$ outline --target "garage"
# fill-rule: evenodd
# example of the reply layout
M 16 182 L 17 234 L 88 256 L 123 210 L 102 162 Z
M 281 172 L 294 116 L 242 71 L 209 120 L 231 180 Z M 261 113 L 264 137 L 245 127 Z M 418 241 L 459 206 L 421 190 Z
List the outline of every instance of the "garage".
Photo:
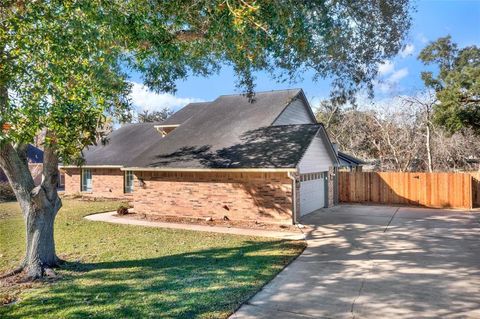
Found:
M 302 174 L 300 177 L 300 215 L 303 216 L 326 206 L 327 197 L 328 191 L 328 185 L 327 180 L 328 172 L 320 172 L 316 173 L 312 173 Z

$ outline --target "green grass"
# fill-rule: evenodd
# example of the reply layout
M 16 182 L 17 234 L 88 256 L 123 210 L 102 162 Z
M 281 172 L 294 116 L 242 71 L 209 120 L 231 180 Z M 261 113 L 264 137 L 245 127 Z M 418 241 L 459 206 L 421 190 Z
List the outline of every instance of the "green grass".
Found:
M 251 296 L 303 250 L 304 242 L 283 241 L 263 238 L 121 225 L 87 221 L 81 217 L 88 214 L 117 209 L 119 202 L 84 202 L 64 199 L 64 206 L 57 217 L 55 227 L 57 253 L 69 262 L 58 271 L 61 279 L 53 283 L 46 283 L 21 291 L 16 304 L 0 307 L 0 318 L 201 318 L 226 318 L 244 301 Z M 22 258 L 24 247 L 24 227 L 17 203 L 1 203 L 0 208 L 0 273 L 15 266 Z

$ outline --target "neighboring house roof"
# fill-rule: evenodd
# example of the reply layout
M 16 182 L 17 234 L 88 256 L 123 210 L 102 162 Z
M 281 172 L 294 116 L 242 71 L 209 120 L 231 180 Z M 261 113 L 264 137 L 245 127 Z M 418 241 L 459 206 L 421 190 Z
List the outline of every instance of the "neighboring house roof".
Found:
M 340 166 L 349 166 L 347 167 L 360 166 L 366 164 L 365 162 L 357 158 L 340 151 L 338 151 L 338 157 L 340 164 Z
M 40 149 L 30 144 L 27 147 L 27 158 L 29 163 L 43 163 L 44 152 Z
M 192 168 L 292 168 L 296 166 L 304 151 L 320 128 L 318 124 L 305 124 L 281 126 L 271 126 L 287 105 L 303 91 L 299 89 L 262 92 L 256 93 L 252 104 L 243 94 L 222 96 L 211 102 L 202 104 L 197 112 L 181 125 L 163 138 L 159 139 L 144 152 L 128 163 L 130 167 Z
M 128 164 L 133 159 L 148 148 L 154 143 L 161 138 L 154 126 L 160 123 L 138 123 L 136 124 L 127 124 L 109 134 L 105 145 L 99 144 L 96 146 L 91 146 L 84 150 L 85 166 L 91 165 L 94 166 L 98 165 L 107 166 L 123 166 Z
M 30 144 L 27 147 L 27 157 L 28 163 L 43 163 L 44 152 L 40 149 Z M 1 168 L 0 169 L 0 182 L 8 182 L 8 178 L 7 177 Z

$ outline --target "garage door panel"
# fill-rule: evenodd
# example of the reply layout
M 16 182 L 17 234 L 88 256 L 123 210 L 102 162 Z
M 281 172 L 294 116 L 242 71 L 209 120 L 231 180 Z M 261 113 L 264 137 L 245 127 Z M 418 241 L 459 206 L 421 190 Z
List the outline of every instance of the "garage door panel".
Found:
M 313 175 L 315 177 L 319 177 L 321 178 L 307 180 L 308 178 L 300 182 L 300 215 L 302 216 L 312 212 L 325 206 L 325 179 L 326 173 Z

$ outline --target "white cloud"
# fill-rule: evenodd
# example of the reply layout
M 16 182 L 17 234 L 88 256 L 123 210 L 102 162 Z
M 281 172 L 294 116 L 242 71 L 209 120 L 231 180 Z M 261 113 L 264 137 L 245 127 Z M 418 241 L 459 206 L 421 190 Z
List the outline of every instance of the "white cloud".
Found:
M 380 76 L 386 75 L 390 73 L 394 70 L 394 63 L 388 60 L 378 65 L 378 72 Z
M 146 87 L 140 83 L 132 82 L 132 90 L 130 96 L 133 104 L 139 112 L 146 110 L 151 111 L 160 110 L 166 107 L 172 110 L 177 110 L 182 107 L 190 103 L 195 102 L 199 102 L 204 101 L 198 98 L 182 97 L 176 97 L 175 95 L 167 93 L 161 93 L 159 94 L 151 91 Z
M 399 53 L 402 58 L 404 58 L 413 54 L 415 50 L 415 46 L 412 44 L 407 44 Z
M 422 43 L 425 44 L 429 42 L 428 38 L 422 33 L 418 33 L 417 36 L 418 40 Z
M 382 81 L 380 81 L 375 84 L 375 89 L 379 91 L 384 94 L 391 93 L 395 91 L 396 85 L 393 84 L 388 82 Z
M 401 69 L 396 71 L 392 73 L 389 77 L 387 81 L 392 82 L 398 83 L 399 81 L 408 75 L 408 73 L 409 73 L 407 68 L 403 68 Z
M 379 79 L 375 84 L 375 89 L 384 94 L 396 94 L 401 91 L 399 86 L 399 82 L 409 74 L 408 68 L 403 68 L 396 70 L 392 67 L 387 74 L 383 74 L 384 76 Z

